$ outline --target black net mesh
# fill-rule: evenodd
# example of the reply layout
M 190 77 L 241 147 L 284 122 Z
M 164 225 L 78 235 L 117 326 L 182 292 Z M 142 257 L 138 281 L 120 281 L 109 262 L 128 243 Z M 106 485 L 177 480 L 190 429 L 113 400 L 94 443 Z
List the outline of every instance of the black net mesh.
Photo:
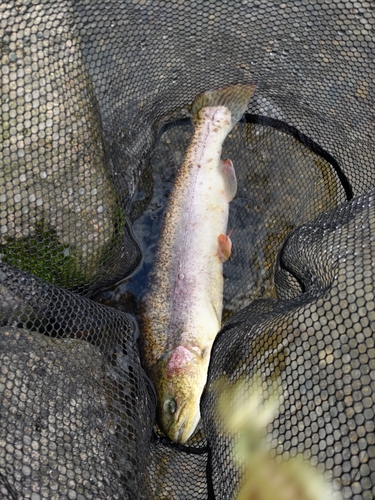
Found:
M 0 385 L 2 397 L 1 458 L 2 480 L 6 479 L 2 487 L 3 498 L 64 498 L 136 498 L 141 483 L 154 414 L 155 396 L 139 364 L 139 359 L 134 336 L 135 324 L 131 317 L 63 290 L 3 265 L 0 274 L 2 292 L 1 301 L 5 326 L 1 326 L 1 380 Z
M 375 6 L 370 2 L 244 0 L 240 2 L 132 0 L 73 1 L 65 0 L 0 0 L 0 321 L 0 497 L 6 499 L 110 498 L 207 499 L 371 499 L 375 497 L 374 364 L 373 226 L 374 222 L 374 150 Z M 232 258 L 225 263 L 223 328 L 214 345 L 207 384 L 201 403 L 202 420 L 197 433 L 184 446 L 170 442 L 155 425 L 155 392 L 142 369 L 137 344 L 140 307 L 157 247 L 163 214 L 173 182 L 194 130 L 188 108 L 200 92 L 236 82 L 256 83 L 256 91 L 244 116 L 225 141 L 222 156 L 233 160 L 238 182 L 237 197 L 230 203 L 229 228 L 234 230 Z
M 257 443 L 253 443 L 252 428 L 265 410 L 266 402 L 273 398 L 276 405 L 265 438 L 264 453 L 286 461 L 302 457 L 324 471 L 337 489 L 341 487 L 344 498 L 373 498 L 373 482 L 374 397 L 372 389 L 374 372 L 374 346 L 372 320 L 374 312 L 372 237 L 375 219 L 374 194 L 370 193 L 317 218 L 314 222 L 302 226 L 290 235 L 280 250 L 275 275 L 278 293 L 290 297 L 281 301 L 257 300 L 230 320 L 217 338 L 213 352 L 209 383 L 202 405 L 206 431 L 212 450 L 215 491 L 217 498 L 227 498 L 239 490 L 255 492 L 261 485 L 254 486 L 254 472 L 227 466 L 238 461 L 238 439 L 247 435 L 255 456 Z M 259 412 L 249 412 L 250 429 L 243 429 L 224 441 L 222 434 L 229 416 L 225 411 L 220 418 L 217 401 L 224 393 L 229 413 L 236 410 L 238 385 L 243 393 L 243 405 L 250 401 L 259 408 Z M 300 286 L 291 293 L 290 279 Z M 240 455 L 240 466 L 245 467 L 247 458 Z M 255 471 L 257 466 L 262 471 L 263 464 L 251 463 Z M 361 232 L 360 240 L 355 236 L 359 227 Z M 244 494 L 243 498 L 258 498 Z

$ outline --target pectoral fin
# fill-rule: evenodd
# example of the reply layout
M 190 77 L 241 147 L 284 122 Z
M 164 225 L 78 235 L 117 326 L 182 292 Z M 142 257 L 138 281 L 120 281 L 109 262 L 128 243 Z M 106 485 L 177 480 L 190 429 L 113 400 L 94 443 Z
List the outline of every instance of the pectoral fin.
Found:
M 218 246 L 219 244 L 218 252 L 218 256 L 220 261 L 223 262 L 230 258 L 232 246 L 232 244 L 231 240 L 229 236 L 221 233 L 218 237 Z

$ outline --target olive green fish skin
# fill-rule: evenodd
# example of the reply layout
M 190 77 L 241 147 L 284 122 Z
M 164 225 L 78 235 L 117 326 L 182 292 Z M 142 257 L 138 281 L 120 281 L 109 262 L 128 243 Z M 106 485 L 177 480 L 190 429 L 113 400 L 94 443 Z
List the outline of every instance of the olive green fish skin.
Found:
M 230 86 L 198 96 L 193 106 L 195 126 L 194 136 L 177 176 L 166 212 L 159 245 L 142 311 L 141 340 L 143 360 L 147 372 L 155 386 L 158 398 L 157 415 L 162 430 L 174 441 L 183 443 L 192 435 L 200 419 L 199 403 L 206 381 L 212 344 L 221 325 L 223 290 L 223 276 L 222 271 L 223 253 L 218 240 L 219 234 L 226 234 L 229 208 L 229 203 L 235 195 L 237 186 L 233 166 L 229 160 L 223 162 L 220 158 L 223 141 L 245 111 L 255 87 L 248 85 Z

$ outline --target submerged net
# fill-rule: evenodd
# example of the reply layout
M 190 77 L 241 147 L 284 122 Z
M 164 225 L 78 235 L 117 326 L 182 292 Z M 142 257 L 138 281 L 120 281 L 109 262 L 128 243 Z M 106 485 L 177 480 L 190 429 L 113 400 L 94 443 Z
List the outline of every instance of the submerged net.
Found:
M 370 2 L 294 1 L 191 2 L 175 1 L 17 1 L 0 2 L 0 165 L 0 409 L 0 497 L 7 499 L 156 498 L 160 499 L 373 498 L 375 481 L 374 384 L 374 280 L 373 273 L 374 177 L 374 7 Z M 256 92 L 245 115 L 224 143 L 223 156 L 233 160 L 239 189 L 230 207 L 229 229 L 233 229 L 233 255 L 225 265 L 223 328 L 214 345 L 207 386 L 201 402 L 202 419 L 197 433 L 185 446 L 169 442 L 155 425 L 155 393 L 142 368 L 137 346 L 139 310 L 158 241 L 163 214 L 175 175 L 194 131 L 188 108 L 199 93 L 234 82 L 256 82 Z

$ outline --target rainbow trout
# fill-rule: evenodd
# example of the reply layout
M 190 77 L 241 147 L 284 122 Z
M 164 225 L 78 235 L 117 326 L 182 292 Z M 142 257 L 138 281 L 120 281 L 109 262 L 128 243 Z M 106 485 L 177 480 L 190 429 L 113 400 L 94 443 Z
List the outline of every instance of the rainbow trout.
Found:
M 231 240 L 226 234 L 230 202 L 236 194 L 237 184 L 235 173 L 231 160 L 220 160 L 222 145 L 228 134 L 241 118 L 256 88 L 252 85 L 238 84 L 203 93 L 193 102 L 192 111 L 195 126 L 194 135 L 176 179 L 164 217 L 164 223 L 148 290 L 142 308 L 141 343 L 145 368 L 156 389 L 158 423 L 165 434 L 173 441 L 183 443 L 193 434 L 200 419 L 200 400 L 206 381 L 211 349 L 215 338 L 221 327 L 223 292 L 222 264 L 231 254 Z

